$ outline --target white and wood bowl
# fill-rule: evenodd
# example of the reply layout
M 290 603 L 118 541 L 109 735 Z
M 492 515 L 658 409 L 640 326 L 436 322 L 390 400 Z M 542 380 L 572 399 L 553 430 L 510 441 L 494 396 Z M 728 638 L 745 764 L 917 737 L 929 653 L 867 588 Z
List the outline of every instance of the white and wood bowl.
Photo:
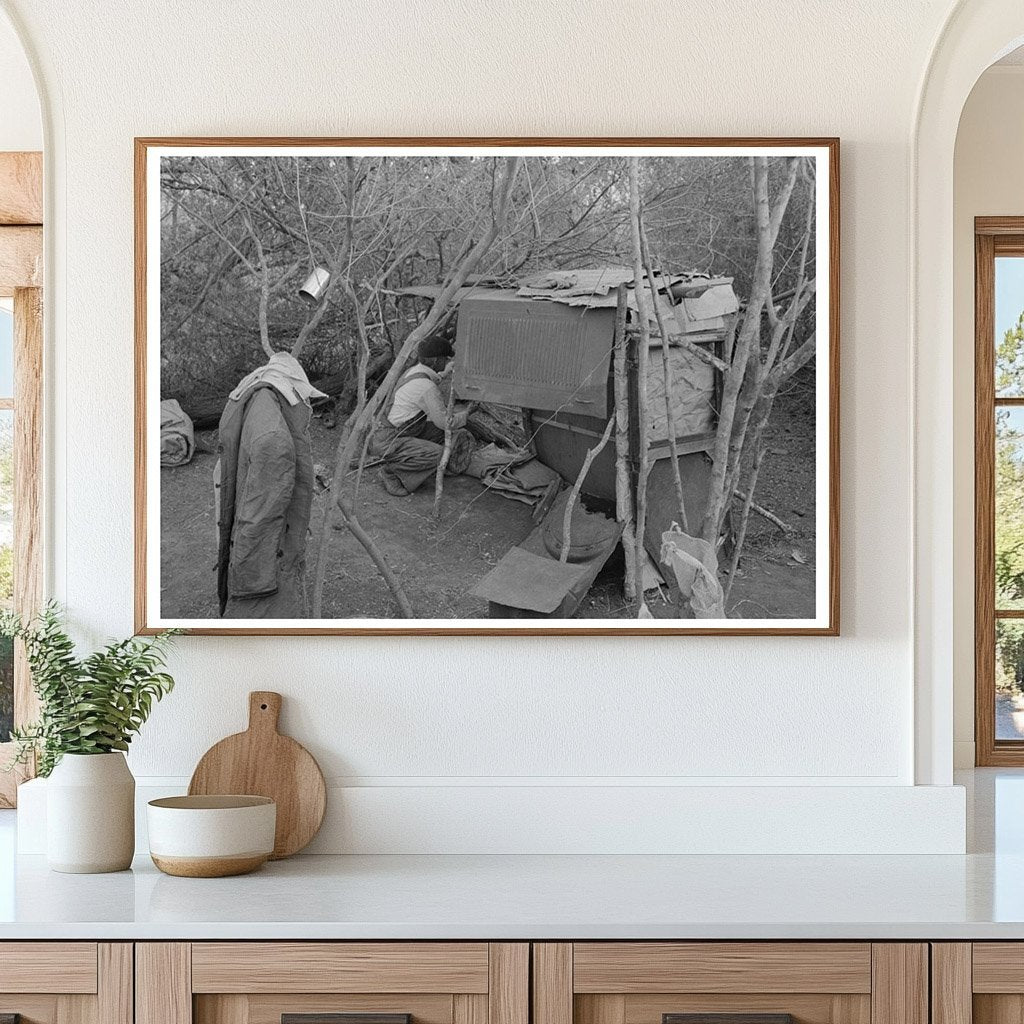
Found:
M 197 795 L 163 798 L 150 801 L 147 810 L 150 851 L 154 865 L 167 874 L 186 877 L 223 877 L 247 873 L 260 867 L 272 855 L 275 839 L 276 803 L 268 797 L 245 795 Z

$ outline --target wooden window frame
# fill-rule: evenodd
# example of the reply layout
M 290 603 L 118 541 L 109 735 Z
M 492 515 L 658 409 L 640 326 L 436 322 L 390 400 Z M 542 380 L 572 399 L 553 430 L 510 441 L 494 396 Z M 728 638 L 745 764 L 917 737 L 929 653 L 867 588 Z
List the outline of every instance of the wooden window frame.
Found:
M 36 613 L 42 605 L 43 583 L 42 520 L 43 304 L 42 153 L 0 153 L 0 297 L 14 299 L 14 402 L 2 402 L 0 406 L 14 409 L 14 609 L 25 618 Z M 38 707 L 23 650 L 19 644 L 15 652 L 14 679 L 14 721 L 16 726 L 34 720 Z M 0 743 L 0 807 L 15 807 L 18 784 L 35 773 L 31 764 L 12 772 L 3 771 L 15 755 L 14 743 Z

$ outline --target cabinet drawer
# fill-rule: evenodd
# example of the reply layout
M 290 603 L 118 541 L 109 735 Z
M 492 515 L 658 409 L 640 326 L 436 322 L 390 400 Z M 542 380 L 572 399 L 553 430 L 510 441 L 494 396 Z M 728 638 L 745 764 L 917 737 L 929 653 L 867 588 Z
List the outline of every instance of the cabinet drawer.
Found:
M 132 1024 L 132 945 L 127 943 L 53 942 L 0 942 L 0 1018 L 18 1016 L 23 1024 Z
M 575 993 L 656 993 L 660 992 L 715 993 L 871 993 L 871 946 L 864 943 L 579 943 L 574 945 L 573 984 Z
M 975 994 L 1024 994 L 1024 943 L 991 942 L 973 944 L 972 965 L 972 989 Z
M 434 942 L 369 943 L 318 942 L 207 942 L 199 943 L 142 943 L 136 947 L 137 1024 L 407 1024 L 529 1024 L 529 947 L 526 943 Z
M 91 994 L 97 992 L 98 975 L 97 944 L 88 942 L 0 942 L 0 993 L 42 993 Z
M 433 993 L 488 993 L 489 949 L 485 943 L 197 943 L 192 946 L 192 984 L 194 993 L 349 993 L 372 992 Z
M 541 943 L 534 945 L 533 978 L 534 1024 L 928 1024 L 928 948 L 922 943 L 877 944 L 860 942 L 590 942 L 573 944 Z

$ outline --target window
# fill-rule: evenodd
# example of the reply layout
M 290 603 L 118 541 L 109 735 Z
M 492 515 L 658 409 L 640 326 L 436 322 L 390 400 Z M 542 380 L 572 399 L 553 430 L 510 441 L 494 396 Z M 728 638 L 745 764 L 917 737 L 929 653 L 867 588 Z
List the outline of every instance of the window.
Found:
M 976 223 L 976 409 L 975 439 L 976 481 L 976 760 L 979 765 L 1024 765 L 1024 218 L 977 218 Z

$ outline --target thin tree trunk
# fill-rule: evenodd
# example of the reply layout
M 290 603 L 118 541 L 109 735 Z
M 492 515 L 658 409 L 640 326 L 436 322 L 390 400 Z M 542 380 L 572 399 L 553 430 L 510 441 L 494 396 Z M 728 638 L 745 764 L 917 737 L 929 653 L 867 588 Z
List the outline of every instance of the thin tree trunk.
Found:
M 754 457 L 753 465 L 748 479 L 745 483 L 747 489 L 744 495 L 739 526 L 737 531 L 735 544 L 730 562 L 726 584 L 724 590 L 724 600 L 728 601 L 737 572 L 742 551 L 744 546 L 750 514 L 754 503 L 752 497 L 757 480 L 763 455 L 760 451 Z
M 815 193 L 811 188 L 808 198 L 800 258 L 797 271 L 797 284 L 792 293 L 790 305 L 782 317 L 775 316 L 772 307 L 776 299 L 769 294 L 765 307 L 772 310 L 773 327 L 768 350 L 763 360 L 759 350 L 750 365 L 750 370 L 741 392 L 737 418 L 734 424 L 730 445 L 729 468 L 725 485 L 725 494 L 731 494 L 736 489 L 741 474 L 742 454 L 751 416 L 768 384 L 769 376 L 777 361 L 788 353 L 797 318 L 810 299 L 806 279 L 806 266 L 815 210 Z M 781 215 L 777 210 L 772 219 L 773 223 L 781 223 Z M 791 191 L 782 193 L 787 202 Z
M 268 358 L 275 354 L 269 339 L 268 312 L 270 287 L 269 280 L 269 272 L 264 250 L 261 242 L 250 220 L 246 216 L 245 221 L 255 244 L 259 262 L 260 274 L 260 292 L 258 312 L 258 321 L 261 346 Z
M 759 473 L 766 450 L 764 436 L 779 389 L 770 382 L 759 397 L 755 412 L 752 435 L 747 441 L 745 450 L 749 453 L 745 461 L 744 472 L 738 475 L 738 488 L 733 492 L 742 501 L 741 516 L 728 572 L 728 579 L 724 594 L 728 597 L 744 548 L 750 512 L 755 511 L 788 532 L 789 528 L 783 521 L 758 505 L 753 499 Z
M 750 164 L 757 230 L 757 253 L 750 295 L 742 325 L 737 334 L 729 371 L 725 375 L 721 406 L 712 457 L 712 467 L 708 502 L 700 534 L 709 545 L 716 546 L 722 522 L 731 494 L 725 491 L 734 421 L 740 392 L 755 339 L 760 336 L 760 317 L 769 292 L 772 261 L 771 215 L 768 191 L 767 158 L 751 157 Z
M 341 284 L 352 306 L 356 324 L 358 345 L 357 368 L 357 409 L 362 409 L 366 404 L 367 375 L 370 353 L 370 346 L 365 323 L 366 307 L 361 303 L 349 278 L 345 277 Z
M 647 407 L 647 380 L 650 334 L 646 297 L 644 290 L 640 231 L 639 158 L 632 156 L 629 160 L 629 202 L 632 243 L 634 290 L 639 320 L 638 383 L 637 389 L 639 436 L 639 463 L 637 475 L 636 528 L 634 539 L 634 557 L 638 583 L 637 596 L 643 602 L 642 569 L 645 558 L 644 537 L 646 525 L 648 475 L 650 470 L 649 435 L 649 411 Z
M 330 507 L 338 506 L 340 510 L 346 468 L 350 462 L 355 445 L 381 406 L 390 395 L 409 357 L 421 340 L 431 333 L 476 265 L 493 243 L 504 226 L 509 197 L 523 158 L 516 157 L 505 160 L 505 178 L 499 191 L 497 205 L 493 212 L 490 227 L 470 250 L 438 297 L 424 320 L 407 336 L 393 364 L 375 393 L 352 419 L 352 430 L 340 439 L 329 500 Z M 329 531 L 325 530 L 322 534 L 316 562 L 313 604 L 313 615 L 318 618 L 322 609 L 323 589 L 326 570 L 326 555 Z
M 564 564 L 568 561 L 568 557 L 571 538 L 571 523 L 572 513 L 584 482 L 593 462 L 607 444 L 611 436 L 612 429 L 615 424 L 615 417 L 610 415 L 608 422 L 600 440 L 587 454 L 567 499 L 563 522 L 563 534 L 562 549 L 560 553 L 560 562 Z
M 672 397 L 674 386 L 670 360 L 670 340 L 658 301 L 657 289 L 652 268 L 648 243 L 641 216 L 639 227 L 639 235 L 644 266 L 652 297 L 658 327 L 662 342 L 661 349 L 665 399 L 666 427 L 668 435 L 680 523 L 684 532 L 689 534 L 690 530 L 683 489 L 676 436 L 674 411 L 672 405 Z
M 616 459 L 616 519 L 622 526 L 622 542 L 625 559 L 624 594 L 626 600 L 631 601 L 636 597 L 636 573 L 633 519 L 633 498 L 630 480 L 629 437 L 629 414 L 627 360 L 628 355 L 626 327 L 627 302 L 625 285 L 619 285 L 617 292 L 617 306 L 614 339 L 613 377 Z

